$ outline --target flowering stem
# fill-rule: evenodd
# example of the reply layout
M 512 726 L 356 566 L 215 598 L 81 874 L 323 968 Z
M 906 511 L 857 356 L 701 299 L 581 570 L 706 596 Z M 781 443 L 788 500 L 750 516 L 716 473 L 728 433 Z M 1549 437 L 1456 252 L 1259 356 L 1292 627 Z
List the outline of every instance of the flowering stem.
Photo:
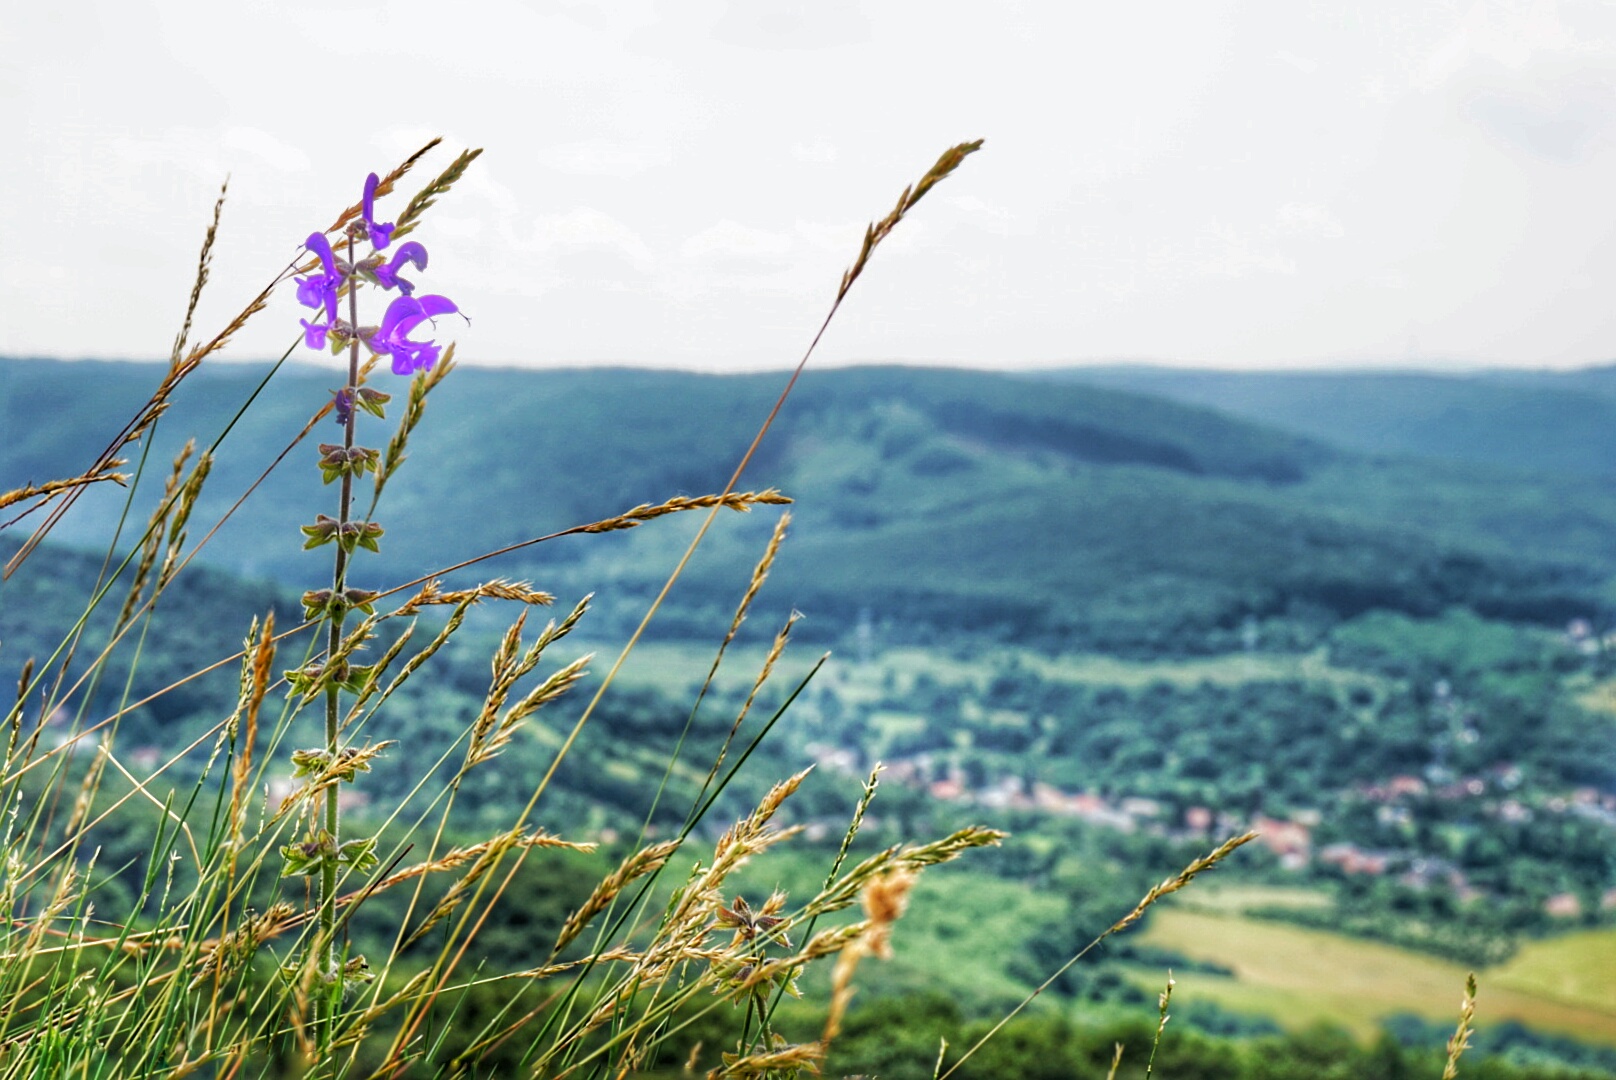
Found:
M 322 1052 L 329 1046 L 335 1012 L 341 991 L 341 977 L 336 958 L 335 926 L 338 865 L 334 858 L 327 857 L 320 871 L 320 991 L 317 995 L 317 1021 Z M 351 452 L 355 442 L 356 412 L 355 403 L 359 370 L 359 339 L 356 334 L 350 342 L 348 376 L 344 392 L 348 402 L 344 425 L 344 449 Z M 335 761 L 339 752 L 340 705 L 338 680 L 330 679 L 326 688 L 325 747 L 328 761 Z M 329 851 L 340 848 L 339 784 L 331 784 L 325 793 L 324 830 L 329 836 Z M 352 472 L 345 468 L 340 479 L 338 534 L 349 523 L 352 503 Z M 349 555 L 345 544 L 338 539 L 334 561 L 332 595 L 339 598 L 345 589 Z M 337 657 L 342 638 L 346 606 L 338 604 L 329 615 L 328 657 Z M 350 278 L 348 291 L 349 325 L 358 326 L 356 282 Z M 348 265 L 355 265 L 354 234 L 350 228 L 347 239 Z

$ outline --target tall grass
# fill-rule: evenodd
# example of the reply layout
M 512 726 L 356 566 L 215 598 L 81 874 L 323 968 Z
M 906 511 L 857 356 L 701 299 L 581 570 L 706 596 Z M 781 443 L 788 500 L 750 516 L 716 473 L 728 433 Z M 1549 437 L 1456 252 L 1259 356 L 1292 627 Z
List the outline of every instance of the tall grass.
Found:
M 297 274 L 318 274 L 318 261 L 287 265 L 210 340 L 191 343 L 195 311 L 208 280 L 224 196 L 215 205 L 180 331 L 154 390 L 79 474 L 0 495 L 0 507 L 33 529 L 4 572 L 28 574 L 35 549 L 84 490 L 111 482 L 128 486 L 123 519 L 72 628 L 52 654 L 25 662 L 6 719 L 0 810 L 4 836 L 0 939 L 0 1077 L 488 1075 L 620 1076 L 655 1067 L 714 1013 L 731 1021 L 728 1045 L 695 1048 L 686 1067 L 722 1076 L 790 1076 L 817 1070 L 838 1033 L 862 960 L 884 956 L 916 875 L 1003 836 L 982 826 L 885 849 L 846 865 L 878 782 L 872 772 L 817 893 L 767 896 L 754 906 L 732 890 L 732 874 L 798 834 L 785 813 L 806 772 L 778 780 L 752 809 L 720 830 L 708 818 L 818 664 L 763 724 L 743 725 L 790 642 L 791 619 L 780 630 L 673 836 L 655 836 L 648 827 L 562 922 L 539 966 L 495 970 L 478 945 L 510 901 L 535 850 L 581 858 L 595 845 L 536 825 L 552 782 L 719 512 L 773 511 L 791 500 L 775 490 L 743 491 L 741 478 L 831 321 L 883 242 L 924 196 L 982 144 L 951 147 L 868 231 L 807 349 L 725 485 L 707 496 L 675 497 L 465 559 L 408 582 L 352 585 L 366 547 L 385 540 L 377 515 L 436 389 L 455 372 L 454 347 L 390 396 L 355 333 L 347 340 L 348 381 L 338 399 L 310 402 L 310 417 L 269 466 L 281 469 L 336 410 L 344 438 L 317 451 L 328 480 L 338 484 L 337 513 L 303 529 L 311 545 L 328 539 L 336 552 L 329 585 L 307 591 L 298 625 L 278 625 L 274 612 L 242 613 L 241 650 L 138 701 L 133 677 L 155 609 L 230 513 L 192 542 L 193 513 L 229 426 L 200 450 L 191 442 L 162 475 L 163 495 L 143 525 L 130 518 L 137 490 L 155 483 L 150 439 L 157 426 L 184 423 L 171 409 L 176 390 Z M 443 576 L 561 535 L 617 531 L 700 512 L 701 526 L 551 757 L 502 827 L 465 841 L 459 795 L 463 782 L 501 754 L 542 709 L 565 709 L 591 658 L 553 662 L 554 648 L 588 617 L 588 597 L 532 634 L 528 613 L 555 600 L 533 584 L 494 578 L 450 589 Z M 404 686 L 428 681 L 474 607 L 516 608 L 490 660 L 491 678 L 479 712 L 451 747 L 427 761 L 389 737 L 388 704 Z M 118 749 L 118 725 L 132 711 L 219 668 L 237 671 L 235 708 L 202 730 L 174 734 L 167 760 L 139 770 Z M 784 512 L 750 576 L 737 572 L 738 605 L 689 713 L 694 719 L 788 536 Z M 814 964 L 832 969 L 819 1038 L 790 1041 L 777 1026 L 778 1006 Z M 382 759 L 418 776 L 407 797 L 361 821 L 344 816 L 344 796 Z M 419 229 L 480 153 L 468 150 L 417 191 L 395 223 L 395 239 Z M 102 865 L 100 839 L 121 821 L 146 830 L 144 851 L 124 865 Z M 1107 936 L 1248 840 L 1238 837 L 1153 890 Z M 340 211 L 330 229 L 348 260 L 372 221 L 366 204 Z M 350 944 L 356 919 L 383 919 L 386 949 L 363 956 Z M 378 180 L 379 199 L 409 180 L 436 140 Z M 395 409 L 386 446 L 366 450 L 355 433 Z M 103 716 L 89 706 L 122 671 L 120 706 Z M 356 277 L 341 283 L 351 329 L 359 325 Z M 666 799 L 686 741 L 680 737 L 655 800 Z M 91 632 L 93 612 L 116 607 L 109 633 Z M 982 1043 L 951 1061 L 940 1051 L 936 1071 L 954 1073 Z M 860 905 L 862 917 L 825 918 Z

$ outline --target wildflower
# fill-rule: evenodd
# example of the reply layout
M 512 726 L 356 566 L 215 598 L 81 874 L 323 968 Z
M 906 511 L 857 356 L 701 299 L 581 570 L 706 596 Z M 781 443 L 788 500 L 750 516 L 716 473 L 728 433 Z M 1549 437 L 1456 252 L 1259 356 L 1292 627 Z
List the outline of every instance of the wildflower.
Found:
M 417 342 L 409 337 L 410 332 L 421 323 L 438 315 L 458 312 L 458 306 L 446 297 L 439 295 L 428 295 L 418 299 L 411 296 L 402 296 L 394 300 L 387 309 L 381 324 L 368 340 L 369 348 L 376 353 L 389 353 L 392 358 L 392 368 L 395 374 L 408 375 L 421 370 L 430 370 L 441 352 L 441 347 L 433 342 Z
M 312 347 L 324 348 L 323 332 L 337 319 L 338 290 L 343 279 L 338 271 L 330 245 L 323 233 L 312 233 L 305 242 L 305 248 L 319 258 L 323 273 L 297 279 L 297 296 L 299 303 L 307 307 L 324 310 L 326 318 L 324 327 L 317 327 L 321 331 L 318 345 L 313 344 L 315 328 L 305 322 L 306 338 Z
M 320 312 L 324 319 L 300 320 L 307 348 L 338 352 L 356 336 L 364 340 L 373 353 L 390 355 L 394 373 L 404 375 L 433 368 L 442 350 L 435 342 L 414 340 L 409 336 L 416 326 L 438 315 L 459 312 L 457 304 L 438 294 L 414 298 L 415 284 L 400 274 L 408 266 L 424 271 L 429 263 L 427 249 L 415 240 L 400 244 L 390 259 L 380 253 L 388 246 L 397 224 L 376 222 L 374 203 L 379 180 L 374 172 L 366 178 L 362 208 L 363 221 L 350 228 L 349 237 L 361 235 L 369 239 L 374 252 L 360 260 L 338 258 L 323 232 L 309 235 L 304 247 L 319 260 L 319 271 L 296 279 L 298 302 Z M 337 316 L 340 289 L 358 275 L 388 290 L 398 289 L 402 295 L 389 305 L 379 327 L 357 328 Z M 335 420 L 344 426 L 351 422 L 355 404 L 380 416 L 380 401 L 350 387 L 335 393 Z
M 304 329 L 304 336 L 306 347 L 317 350 L 323 350 L 326 346 L 326 335 L 332 329 L 331 325 L 323 323 L 312 323 L 300 318 L 300 323 Z
M 376 173 L 371 173 L 367 178 L 364 191 L 363 206 L 363 215 L 369 240 L 374 250 L 381 251 L 387 248 L 396 225 L 392 223 L 381 225 L 374 220 L 374 197 L 380 181 Z
M 385 291 L 397 287 L 404 296 L 412 295 L 414 288 L 413 283 L 399 276 L 399 272 L 405 263 L 411 264 L 418 270 L 426 269 L 428 256 L 424 245 L 414 241 L 407 241 L 398 248 L 390 261 L 384 264 L 378 262 L 370 268 L 370 274 Z

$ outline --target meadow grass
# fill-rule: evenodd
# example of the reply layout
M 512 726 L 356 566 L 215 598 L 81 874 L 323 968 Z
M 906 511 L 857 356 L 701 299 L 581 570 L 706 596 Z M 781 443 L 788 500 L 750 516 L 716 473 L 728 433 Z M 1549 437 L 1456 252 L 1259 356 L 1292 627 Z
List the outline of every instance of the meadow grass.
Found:
M 102 680 L 133 669 L 152 609 L 213 533 L 190 545 L 189 514 L 230 429 L 174 461 L 162 498 L 143 530 L 126 516 L 77 625 L 52 656 L 25 663 L 6 720 L 10 731 L 0 789 L 7 817 L 0 1008 L 0 1075 L 401 1075 L 407 1071 L 462 1075 L 502 1053 L 537 1074 L 620 1075 L 650 1062 L 680 1016 L 742 1001 L 746 1018 L 715 1075 L 790 1075 L 823 1057 L 822 1043 L 782 1044 L 768 1021 L 781 995 L 807 966 L 843 957 L 837 992 L 844 1007 L 855 956 L 882 952 L 911 881 L 923 870 L 1001 837 L 970 826 L 936 842 L 892 847 L 848 865 L 838 856 L 817 886 L 749 909 L 730 895 L 727 877 L 798 831 L 776 820 L 805 774 L 780 780 L 751 812 L 708 841 L 707 813 L 786 706 L 742 729 L 786 646 L 792 619 L 781 628 L 676 837 L 638 844 L 568 918 L 542 968 L 490 976 L 467 953 L 535 848 L 593 848 L 529 825 L 550 782 L 717 514 L 791 502 L 778 492 L 745 492 L 736 485 L 815 346 L 879 245 L 918 201 L 981 144 L 953 146 L 869 229 L 812 343 L 721 492 L 670 499 L 471 557 L 409 582 L 359 590 L 347 575 L 385 532 L 373 517 L 437 386 L 454 371 L 453 346 L 442 353 L 393 319 L 455 312 L 456 304 L 436 295 L 394 300 L 363 361 L 357 300 L 362 274 L 381 287 L 412 245 L 360 264 L 356 239 L 378 251 L 413 231 L 481 153 L 465 152 L 415 194 L 394 224 L 377 224 L 371 201 L 389 194 L 436 144 L 436 140 L 383 177 L 371 176 L 364 198 L 307 241 L 311 260 L 286 266 L 211 340 L 192 346 L 193 316 L 208 279 L 224 195 L 215 206 L 182 328 L 156 388 L 81 474 L 4 493 L 0 504 L 38 523 L 5 571 L 26 574 L 28 558 L 83 489 L 110 481 L 137 488 L 148 471 L 148 433 L 168 416 L 174 389 L 266 306 L 269 295 L 297 273 L 299 300 L 327 317 L 303 337 L 348 355 L 348 381 L 288 442 L 273 471 L 333 412 L 344 438 L 318 448 L 322 473 L 340 489 L 339 514 L 303 528 L 308 547 L 334 545 L 331 587 L 306 592 L 301 626 L 243 613 L 244 650 L 212 667 L 240 666 L 238 707 L 211 728 L 182 737 L 169 760 L 137 776 L 118 756 L 118 718 L 146 702 L 125 701 L 106 719 L 87 707 Z M 444 588 L 442 576 L 559 536 L 620 531 L 689 512 L 706 518 L 606 676 L 582 687 L 587 656 L 540 674 L 547 649 L 585 619 L 587 598 L 531 636 L 527 612 L 555 599 L 525 583 L 493 578 L 467 588 Z M 396 747 L 381 707 L 457 633 L 471 607 L 507 604 L 519 611 L 496 646 L 484 706 L 449 754 L 427 763 L 413 792 L 370 833 L 343 819 L 341 792 Z M 508 828 L 473 844 L 456 844 L 450 824 L 461 783 L 536 723 L 535 713 L 583 687 L 593 692 L 575 721 L 541 728 L 554 757 Z M 97 828 L 130 805 L 156 817 L 149 852 L 111 871 L 139 883 L 131 911 L 106 910 Z M 368 903 L 393 890 L 409 896 L 386 956 L 352 954 L 345 928 Z M 789 518 L 782 514 L 707 673 L 714 678 L 778 552 Z M 639 785 L 702 774 L 676 751 L 663 761 L 610 760 L 602 771 Z M 398 425 L 383 452 L 355 442 L 361 413 L 384 417 L 390 403 Z M 395 371 L 417 371 L 396 402 L 370 376 L 378 358 L 390 350 Z M 512 991 L 482 1001 L 482 1016 L 452 1024 L 472 992 L 507 979 Z M 104 602 L 122 604 L 108 638 L 87 634 L 90 613 Z M 814 934 L 815 923 L 864 899 L 867 917 Z M 435 959 L 405 956 L 409 944 L 429 937 L 441 943 Z M 324 745 L 291 751 L 320 714 Z M 843 840 L 844 855 L 875 787 L 872 779 Z M 678 884 L 660 895 L 649 887 L 674 864 Z M 302 782 L 266 798 L 273 779 L 291 773 Z M 449 618 L 422 624 L 419 615 L 435 607 Z M 537 1002 L 520 990 L 549 983 Z
M 709 820 L 717 800 L 823 663 L 784 660 L 795 614 L 744 657 L 728 655 L 787 533 L 784 513 L 749 577 L 737 566 L 735 616 L 712 656 L 646 663 L 638 645 L 718 515 L 788 505 L 785 493 L 743 490 L 739 482 L 816 346 L 881 243 L 980 143 L 953 146 L 867 230 L 817 332 L 722 490 L 645 505 L 462 559 L 410 581 L 353 583 L 348 572 L 382 536 L 383 492 L 407 462 L 411 432 L 428 419 L 432 391 L 455 371 L 454 347 L 428 356 L 388 314 L 361 357 L 360 277 L 382 285 L 383 261 L 356 262 L 355 240 L 412 234 L 481 153 L 466 151 L 415 193 L 391 227 L 374 222 L 371 202 L 401 187 L 437 140 L 380 178 L 306 245 L 313 258 L 287 265 L 213 337 L 192 345 L 193 316 L 208 279 L 223 195 L 205 237 L 185 320 L 155 389 L 80 473 L 0 495 L 0 504 L 35 527 L 4 572 L 17 575 L 80 491 L 107 483 L 129 484 L 131 500 L 80 618 L 53 655 L 25 662 L 8 712 L 0 816 L 5 821 L 0 980 L 0 1076 L 394 1077 L 412 1075 L 628 1076 L 652 1067 L 683 1030 L 715 1013 L 731 1019 L 725 1044 L 698 1060 L 709 1076 L 793 1077 L 816 1070 L 836 1036 L 862 969 L 888 955 L 907 908 L 941 899 L 922 873 L 1004 836 L 979 825 L 862 854 L 852 848 L 879 781 L 872 771 L 829 865 L 783 873 L 765 890 L 767 857 L 798 834 L 789 809 L 806 772 L 781 778 L 727 826 Z M 303 594 L 303 622 L 242 612 L 242 650 L 208 667 L 238 672 L 236 707 L 201 730 L 175 733 L 168 757 L 154 768 L 131 768 L 115 742 L 120 718 L 143 705 L 130 690 L 152 611 L 221 524 L 193 522 L 190 514 L 233 425 L 186 449 L 167 471 L 162 498 L 144 525 L 129 515 L 135 490 L 164 471 L 148 454 L 153 427 L 184 422 L 169 408 L 178 387 L 298 274 L 299 300 L 328 314 L 306 340 L 329 333 L 348 358 L 348 380 L 334 398 L 309 402 L 310 417 L 269 468 L 281 468 L 335 414 L 343 442 L 319 445 L 320 469 L 339 487 L 338 514 L 302 527 L 308 544 L 335 548 L 330 584 Z M 680 829 L 652 834 L 652 812 L 612 869 L 572 906 L 539 966 L 500 970 L 479 944 L 530 879 L 519 876 L 535 851 L 593 853 L 591 840 L 538 826 L 552 781 L 617 680 L 694 689 L 691 724 L 717 678 L 748 690 L 714 759 L 631 752 L 599 765 L 602 776 L 656 791 L 656 804 L 694 786 Z M 633 632 L 587 675 L 588 656 L 557 664 L 546 652 L 588 620 L 587 596 L 541 627 L 529 615 L 557 599 L 528 583 L 466 576 L 493 558 L 564 536 L 624 531 L 689 513 L 701 522 Z M 914 918 L 923 939 L 944 943 L 906 958 L 914 982 L 1016 1002 L 970 1046 L 939 1050 L 933 1074 L 951 1076 L 1073 964 L 1254 837 L 1245 834 L 1167 878 L 1041 985 L 963 979 L 1014 941 L 975 932 L 990 911 L 1036 925 L 1055 905 L 1004 882 L 951 883 L 948 910 Z M 473 608 L 514 610 L 492 651 L 488 689 L 476 716 L 443 756 L 424 761 L 388 737 L 387 704 L 407 683 L 433 678 L 435 658 Z M 520 737 L 551 749 L 548 767 L 512 794 L 510 820 L 469 841 L 460 830 L 460 789 Z M 1050 674 L 1071 679 L 1345 677 L 1308 661 L 1245 657 L 1167 668 L 1120 668 L 1098 657 L 1051 663 Z M 401 757 L 420 777 L 407 797 L 360 820 L 342 807 L 377 760 Z M 783 998 L 813 971 L 825 1021 L 820 1037 L 788 1042 L 773 1020 Z M 117 866 L 100 866 L 102 828 L 138 811 L 146 849 Z M 415 375 L 388 395 L 372 375 L 384 341 Z M 384 948 L 359 956 L 348 932 L 374 912 L 388 913 Z M 355 442 L 361 412 L 395 425 L 383 449 Z M 88 703 L 123 679 L 120 707 L 103 717 Z M 456 310 L 435 293 L 413 301 L 420 317 Z M 93 610 L 117 606 L 110 633 L 89 632 Z M 886 735 L 912 729 L 916 717 L 891 716 Z M 1168 983 L 1150 1059 L 1167 1023 Z

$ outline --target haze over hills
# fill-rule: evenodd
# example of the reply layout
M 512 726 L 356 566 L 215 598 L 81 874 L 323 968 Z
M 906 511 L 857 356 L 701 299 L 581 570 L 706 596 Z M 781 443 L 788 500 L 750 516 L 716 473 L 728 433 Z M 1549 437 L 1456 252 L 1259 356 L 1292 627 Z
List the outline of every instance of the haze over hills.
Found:
M 1048 373 L 1049 378 L 1141 393 L 1201 406 L 1355 450 L 1593 476 L 1616 475 L 1616 365 L 1563 372 L 1514 370 L 1445 374 L 1414 371 L 1209 371 L 1142 365 L 1067 368 Z
M 1592 437 L 1616 398 L 1523 377 L 1202 375 L 1199 381 L 1153 370 L 1072 372 L 1065 380 L 959 370 L 873 367 L 807 372 L 741 487 L 777 486 L 797 499 L 793 535 L 770 590 L 774 601 L 809 613 L 804 632 L 834 639 L 866 613 L 900 639 L 933 640 L 962 633 L 1009 637 L 1070 649 L 1192 653 L 1232 648 L 1249 619 L 1292 637 L 1375 608 L 1431 615 L 1456 604 L 1499 617 L 1554 621 L 1595 611 L 1604 581 L 1616 570 L 1616 498 L 1591 477 L 1616 458 L 1616 441 Z M 718 376 L 625 369 L 539 371 L 461 368 L 434 395 L 405 466 L 377 512 L 388 533 L 369 571 L 383 581 L 403 580 L 504 545 L 666 498 L 719 491 L 784 381 L 781 375 Z M 143 365 L 0 360 L 1 485 L 72 473 L 143 400 L 157 369 Z M 524 576 L 563 594 L 599 590 L 605 610 L 659 585 L 695 524 L 693 514 L 616 536 L 568 538 L 485 564 L 479 575 Z M 325 573 L 323 556 L 300 551 L 297 527 L 331 506 L 311 461 L 331 425 L 295 451 L 207 549 L 214 564 L 303 588 Z M 283 451 L 336 383 L 331 371 L 284 368 L 229 431 L 192 530 L 196 536 Z M 725 519 L 674 598 L 679 611 L 722 619 L 771 525 L 769 514 Z M 263 368 L 228 365 L 194 375 L 157 432 L 156 476 L 187 433 L 211 443 L 263 376 Z M 110 489 L 85 498 L 54 538 L 89 545 L 109 529 L 120 504 Z M 371 424 L 360 441 L 382 446 L 389 425 Z M 1482 438 L 1488 424 L 1505 424 L 1519 439 Z

